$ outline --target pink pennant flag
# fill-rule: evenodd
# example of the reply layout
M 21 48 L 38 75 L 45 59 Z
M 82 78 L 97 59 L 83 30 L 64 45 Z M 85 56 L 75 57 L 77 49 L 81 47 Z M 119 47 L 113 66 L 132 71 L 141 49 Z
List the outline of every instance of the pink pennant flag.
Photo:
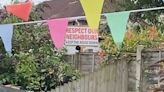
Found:
M 49 27 L 49 31 L 52 39 L 53 41 L 53 43 L 57 49 L 62 48 L 63 48 L 64 44 L 64 41 L 66 32 L 68 25 L 68 20 L 66 19 L 54 19 L 52 20 L 48 20 L 47 22 Z

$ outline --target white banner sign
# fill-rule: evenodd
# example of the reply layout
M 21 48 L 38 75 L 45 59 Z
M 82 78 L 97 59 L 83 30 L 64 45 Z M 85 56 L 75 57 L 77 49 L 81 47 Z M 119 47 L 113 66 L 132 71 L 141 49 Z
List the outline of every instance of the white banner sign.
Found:
M 68 45 L 66 46 L 71 45 L 85 45 L 94 46 L 98 46 L 98 31 L 96 30 L 90 30 L 89 27 L 69 27 L 67 30 L 65 38 L 65 45 Z

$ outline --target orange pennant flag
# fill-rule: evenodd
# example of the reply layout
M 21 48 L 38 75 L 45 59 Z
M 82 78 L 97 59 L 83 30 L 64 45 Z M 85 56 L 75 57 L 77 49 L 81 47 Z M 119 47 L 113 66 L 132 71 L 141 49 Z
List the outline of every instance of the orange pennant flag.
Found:
M 14 15 L 14 16 L 18 16 L 16 17 L 20 18 L 25 21 L 28 21 L 30 13 L 32 9 L 32 4 L 29 0 L 28 2 L 22 3 L 11 5 L 7 5 L 6 8 L 7 12 L 8 12 Z

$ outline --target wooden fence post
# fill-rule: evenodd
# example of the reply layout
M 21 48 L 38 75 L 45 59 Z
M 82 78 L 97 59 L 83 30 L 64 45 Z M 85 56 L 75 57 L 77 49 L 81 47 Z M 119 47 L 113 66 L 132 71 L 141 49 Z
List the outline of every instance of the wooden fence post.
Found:
M 159 50 L 159 62 L 162 58 L 162 52 L 163 51 Z
M 141 64 L 142 60 L 141 62 L 142 56 L 142 51 L 144 47 L 143 45 L 139 45 L 138 47 L 137 45 L 137 51 L 136 55 L 137 53 L 136 60 L 136 92 L 140 92 L 140 86 L 141 72 L 142 72 L 141 68 Z

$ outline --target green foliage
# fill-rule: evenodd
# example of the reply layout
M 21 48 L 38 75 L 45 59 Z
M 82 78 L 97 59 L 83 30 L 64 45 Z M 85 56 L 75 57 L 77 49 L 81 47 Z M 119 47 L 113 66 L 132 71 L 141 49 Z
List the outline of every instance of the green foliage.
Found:
M 139 23 L 143 28 L 146 24 L 146 26 L 152 25 L 156 25 L 159 29 L 160 28 L 163 26 L 163 22 L 162 25 L 159 17 L 159 16 L 164 13 L 164 10 L 162 9 L 158 10 L 150 11 L 141 12 L 131 13 L 130 20 L 135 23 L 135 22 Z M 164 5 L 164 1 L 162 0 L 125 0 L 125 3 L 121 5 L 127 10 L 131 10 L 142 9 L 150 8 L 159 7 L 163 7 Z
M 163 42 L 164 38 L 163 34 L 164 36 L 164 34 L 159 31 L 158 32 L 157 37 L 154 39 L 150 39 L 150 30 L 145 30 L 141 32 L 132 31 L 132 32 L 134 36 L 135 37 L 130 38 L 130 39 L 125 37 L 122 48 L 119 51 L 116 47 L 114 43 L 111 35 L 109 34 L 111 33 L 107 33 L 104 35 L 102 36 L 106 39 L 103 41 L 102 40 L 101 46 L 108 54 L 112 56 L 112 55 L 116 55 L 121 52 L 136 52 L 137 46 L 140 45 L 144 45 L 145 47 L 152 48 L 158 48 L 160 43 Z
M 162 7 L 164 4 L 163 0 L 125 0 L 126 2 L 126 6 L 124 6 L 128 9 L 133 9 L 146 8 L 158 7 Z
M 106 51 L 107 55 L 108 56 L 107 61 L 112 58 L 112 59 L 114 58 L 119 59 L 116 57 L 123 56 L 121 52 L 136 52 L 137 45 L 144 45 L 145 47 L 152 48 L 158 48 L 159 45 L 163 42 L 164 38 L 163 34 L 164 30 L 164 16 L 163 18 L 164 10 L 162 9 L 159 10 L 150 11 L 140 12 L 131 12 L 130 15 L 129 19 L 128 28 L 129 26 L 131 30 L 135 37 L 131 38 L 125 38 L 123 44 L 122 48 L 119 50 L 116 48 L 114 47 L 116 47 L 111 36 L 110 32 L 107 32 L 106 33 L 106 28 L 100 27 L 102 28 L 101 30 L 105 31 L 105 33 L 101 33 L 100 35 L 104 38 L 104 41 L 101 42 L 101 47 Z M 105 4 L 103 5 L 105 6 L 104 9 L 105 12 L 110 12 L 109 4 L 112 3 L 111 5 L 116 3 L 116 5 L 111 8 L 114 11 L 123 11 L 123 10 L 127 11 L 131 10 L 142 9 L 158 7 L 163 7 L 164 5 L 164 1 L 162 0 L 112 0 L 106 0 Z M 157 28 L 158 34 L 156 38 L 152 40 L 151 38 L 150 40 L 150 32 L 149 27 L 151 27 L 154 26 Z M 118 2 L 120 4 L 117 6 Z M 102 62 L 106 64 L 107 62 Z M 120 6 L 119 8 L 117 7 Z M 107 30 L 108 31 L 109 31 L 109 29 Z M 104 26 L 106 26 L 105 24 Z M 119 25 L 118 26 L 119 28 Z
M 136 53 L 137 49 L 138 44 L 139 45 L 143 45 L 146 48 L 164 48 L 163 46 L 164 40 L 164 33 L 160 31 L 154 30 L 156 31 L 153 31 L 158 33 L 154 33 L 155 37 L 154 39 L 151 39 L 151 34 L 152 36 L 151 30 L 145 29 L 147 30 L 144 30 L 140 32 L 134 31 L 136 30 L 131 30 L 131 31 L 133 35 L 128 38 L 127 36 L 125 37 L 123 42 L 122 47 L 121 49 L 117 49 L 115 44 L 114 43 L 113 39 L 110 33 L 109 32 L 105 33 L 101 33 L 100 35 L 105 39 L 101 42 L 101 46 L 103 50 L 104 50 L 106 55 L 105 56 L 104 60 L 99 64 L 103 67 L 109 64 L 113 61 L 117 61 L 121 58 L 126 57 L 128 59 L 127 55 L 128 56 L 130 56 L 130 55 L 126 53 Z
M 16 71 L 17 78 L 18 76 L 17 84 L 26 89 L 39 88 L 40 83 L 38 82 L 40 81 L 39 76 L 37 72 L 37 64 L 34 60 L 35 58 L 34 56 L 30 56 L 29 53 L 22 53 L 18 54 L 14 54 L 16 55 L 14 57 L 17 59 L 15 60 L 21 61 L 17 63 L 15 73 Z
M 64 52 L 65 54 L 65 49 L 60 50 L 56 50 L 53 45 L 50 37 L 48 32 L 48 28 L 42 24 L 30 24 L 28 25 L 22 25 L 14 26 L 14 32 L 12 44 L 13 46 L 13 55 L 6 55 L 1 41 L 0 50 L 2 54 L 0 56 L 0 61 L 1 59 L 0 66 L 0 84 L 5 84 L 3 85 L 9 84 L 17 86 L 19 86 L 23 89 L 28 90 L 37 90 L 35 91 L 44 90 L 44 91 L 49 90 L 55 88 L 55 87 L 74 80 L 78 79 L 80 76 L 79 72 L 73 69 L 70 65 L 66 64 L 63 60 Z M 1 21 L 1 24 L 12 23 L 21 22 L 21 20 L 13 16 L 8 16 L 7 18 Z M 32 11 L 30 18 L 31 22 L 33 20 L 37 20 L 39 19 L 37 15 L 33 12 Z

